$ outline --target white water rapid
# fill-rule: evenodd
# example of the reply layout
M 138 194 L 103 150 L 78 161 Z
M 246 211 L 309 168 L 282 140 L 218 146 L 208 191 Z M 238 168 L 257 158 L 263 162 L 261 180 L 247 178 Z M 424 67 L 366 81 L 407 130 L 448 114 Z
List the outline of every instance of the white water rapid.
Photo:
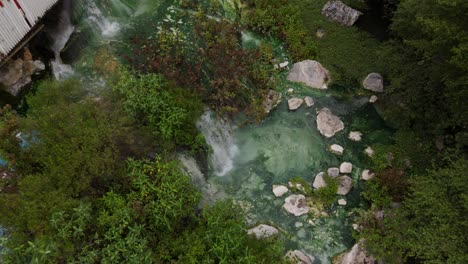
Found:
M 54 53 L 54 60 L 51 61 L 52 70 L 54 75 L 57 80 L 61 80 L 66 78 L 74 74 L 74 71 L 71 65 L 64 64 L 60 56 L 60 53 L 65 46 L 75 29 L 76 28 L 72 25 L 70 16 L 71 14 L 71 0 L 67 0 L 63 2 L 63 8 L 59 15 L 58 20 L 57 27 L 49 32 L 49 34 L 53 40 L 53 42 L 50 48 Z
M 210 161 L 212 168 L 216 175 L 223 176 L 233 169 L 234 165 L 234 159 L 238 152 L 238 148 L 235 143 L 232 134 L 232 127 L 228 122 L 218 118 L 210 111 L 205 112 L 197 123 L 197 126 L 204 136 L 207 142 L 207 144 L 211 146 L 212 152 L 210 155 Z
M 95 3 L 91 2 L 88 5 L 88 14 L 89 12 L 88 20 L 93 24 L 98 27 L 101 32 L 102 36 L 107 37 L 112 37 L 116 35 L 119 31 L 120 29 L 120 24 L 116 22 L 112 22 L 104 16 L 101 10 L 97 7 Z

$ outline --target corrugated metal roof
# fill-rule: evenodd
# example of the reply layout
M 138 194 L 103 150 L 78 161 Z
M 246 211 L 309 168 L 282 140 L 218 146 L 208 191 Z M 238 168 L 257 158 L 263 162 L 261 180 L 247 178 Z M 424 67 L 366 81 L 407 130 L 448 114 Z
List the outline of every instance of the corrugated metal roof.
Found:
M 8 55 L 12 50 L 29 32 L 51 7 L 60 0 L 0 0 L 0 62 L 2 56 Z

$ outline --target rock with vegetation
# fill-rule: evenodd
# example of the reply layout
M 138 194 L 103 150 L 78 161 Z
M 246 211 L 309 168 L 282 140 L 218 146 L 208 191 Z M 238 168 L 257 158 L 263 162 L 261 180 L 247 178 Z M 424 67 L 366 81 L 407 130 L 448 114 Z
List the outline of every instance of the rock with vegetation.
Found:
M 342 155 L 344 151 L 344 149 L 341 145 L 335 144 L 334 144 L 330 146 L 330 151 L 335 154 L 340 155 Z
M 303 104 L 304 100 L 299 98 L 292 98 L 288 100 L 288 106 L 289 110 L 293 111 L 296 110 Z
M 313 88 L 320 89 L 326 89 L 328 88 L 327 84 L 331 81 L 329 71 L 318 62 L 314 60 L 305 60 L 300 62 L 295 63 L 287 78 L 290 81 L 301 83 Z
M 374 258 L 368 255 L 368 253 L 364 250 L 363 249 L 361 245 L 363 242 L 363 240 L 360 240 L 358 244 L 355 244 L 349 252 L 344 253 L 337 257 L 333 263 L 336 264 L 375 264 L 380 263 Z
M 372 147 L 368 146 L 364 151 L 366 154 L 367 155 L 370 157 L 372 157 L 374 154 L 374 149 L 373 151 Z
M 364 79 L 363 83 L 363 87 L 368 90 L 375 92 L 384 92 L 383 77 L 378 73 L 371 73 Z
M 288 263 L 299 264 L 312 264 L 314 260 L 314 258 L 307 255 L 303 252 L 299 250 L 292 250 L 294 251 L 289 251 L 287 252 L 285 257 L 288 261 Z
M 324 187 L 328 185 L 327 184 L 324 178 L 325 174 L 324 172 L 319 172 L 315 177 L 313 184 L 313 186 L 315 189 L 319 189 Z
M 353 167 L 352 163 L 348 162 L 345 162 L 341 163 L 339 170 L 340 170 L 340 173 L 351 173 L 353 168 Z
M 342 195 L 347 195 L 353 187 L 352 180 L 350 177 L 345 175 L 346 176 L 341 176 L 337 178 L 339 183 L 338 187 L 337 194 Z
M 272 226 L 266 225 L 265 224 L 261 224 L 257 226 L 248 230 L 247 233 L 250 235 L 256 235 L 254 236 L 258 239 L 267 238 L 278 234 L 278 229 Z
M 30 60 L 24 60 L 19 58 L 15 60 L 8 63 L 0 69 L 0 87 L 3 86 L 5 90 L 13 96 L 17 96 L 21 90 L 26 86 L 32 82 L 31 76 L 37 72 L 41 71 L 45 69 L 45 65 L 41 61 L 37 60 L 36 61 Z
M 273 185 L 273 189 L 272 190 L 274 194 L 276 197 L 280 197 L 284 195 L 284 194 L 288 192 L 288 188 L 286 186 L 282 185 Z
M 350 140 L 358 142 L 362 140 L 362 133 L 358 131 L 351 131 L 348 136 L 348 137 Z
M 330 109 L 326 108 L 322 108 L 318 113 L 316 121 L 317 123 L 317 127 L 320 133 L 324 136 L 329 138 L 332 137 L 338 132 L 344 129 L 344 124 L 340 119 L 340 118 L 332 113 Z
M 370 180 L 375 177 L 375 173 L 374 173 L 371 171 L 367 169 L 363 171 L 361 175 L 361 179 L 366 181 Z
M 301 194 L 297 195 L 291 195 L 285 199 L 285 203 L 284 203 L 283 207 L 287 212 L 296 216 L 300 216 L 308 213 L 310 208 L 307 204 L 307 201 L 305 196 Z
M 269 91 L 266 96 L 266 97 L 263 102 L 263 106 L 265 113 L 269 113 L 275 108 L 276 108 L 281 101 L 282 96 L 281 93 L 277 92 L 274 90 L 269 90 Z
M 348 6 L 340 1 L 328 1 L 322 9 L 321 13 L 326 17 L 331 20 L 335 21 L 343 25 L 348 26 L 352 26 L 357 20 L 362 13 Z
M 314 101 L 312 97 L 308 96 L 307 95 L 304 99 L 305 102 L 307 107 L 312 107 L 314 105 Z

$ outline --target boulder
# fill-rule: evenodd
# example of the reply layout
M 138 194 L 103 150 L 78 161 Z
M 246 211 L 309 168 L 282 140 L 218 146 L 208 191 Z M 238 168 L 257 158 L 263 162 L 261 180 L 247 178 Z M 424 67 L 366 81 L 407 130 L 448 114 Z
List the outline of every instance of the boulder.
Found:
M 369 145 L 365 150 L 364 152 L 370 157 L 372 157 L 374 153 L 374 151 Z
M 358 243 L 354 245 L 350 251 L 343 254 L 336 258 L 337 259 L 333 262 L 336 264 L 375 264 L 379 263 L 376 259 L 369 255 L 361 246 L 364 242 L 365 241 L 361 239 Z
M 340 172 L 339 168 L 335 167 L 332 167 L 328 169 L 327 172 L 328 176 L 332 178 L 334 178 L 338 177 Z
M 358 131 L 351 131 L 349 134 L 348 138 L 351 140 L 358 142 L 362 140 L 362 133 Z
M 305 102 L 307 107 L 312 107 L 314 105 L 314 101 L 312 97 L 308 96 L 307 95 L 304 99 Z
M 343 206 L 347 204 L 347 201 L 344 199 L 339 199 L 338 202 L 339 205 L 343 205 Z
M 288 261 L 288 263 L 301 264 L 312 264 L 314 260 L 314 258 L 307 255 L 301 251 L 297 250 L 293 250 L 295 251 L 289 251 L 287 252 L 285 257 Z
M 361 175 L 361 179 L 366 181 L 370 180 L 375 177 L 375 173 L 374 173 L 369 170 L 364 170 Z
M 341 176 L 337 178 L 339 182 L 338 191 L 337 189 L 337 194 L 342 195 L 347 195 L 350 191 L 352 188 L 352 179 L 348 176 Z
M 327 184 L 324 179 L 324 172 L 321 172 L 316 175 L 316 176 L 313 183 L 313 187 L 316 189 L 322 188 L 326 186 L 327 186 Z
M 287 191 L 288 193 L 288 188 L 286 186 L 280 185 L 273 185 L 273 189 L 272 190 L 274 194 L 276 197 L 280 197 L 283 196 Z
M 371 73 L 364 79 L 363 83 L 363 87 L 368 90 L 375 92 L 383 92 L 384 90 L 383 82 L 383 78 L 380 74 L 376 73 Z
M 344 148 L 341 146 L 337 144 L 334 144 L 330 146 L 330 151 L 333 153 L 338 155 L 342 155 L 344 151 Z
M 353 165 L 351 163 L 347 162 L 343 162 L 342 164 L 341 162 L 340 169 L 340 173 L 351 173 L 352 171 Z
M 371 103 L 373 103 L 377 102 L 378 98 L 376 95 L 372 95 L 369 99 L 370 104 Z
M 317 123 L 317 127 L 321 134 L 328 138 L 332 137 L 338 132 L 344 129 L 344 124 L 340 119 L 339 117 L 335 115 L 327 108 L 322 108 L 318 113 L 316 121 Z
M 287 78 L 290 81 L 302 83 L 310 87 L 320 89 L 327 89 L 327 85 L 330 80 L 330 75 L 328 70 L 322 66 L 319 62 L 312 60 L 306 60 L 304 61 L 295 63 Z
M 300 216 L 308 213 L 310 208 L 307 204 L 307 202 L 305 196 L 301 194 L 297 195 L 291 195 L 285 199 L 285 203 L 284 203 L 283 207 L 287 212 L 292 214 L 296 216 Z
M 253 235 L 255 235 L 257 239 L 266 238 L 273 236 L 277 234 L 278 234 L 278 229 L 275 228 L 275 227 L 263 224 L 261 224 L 257 226 L 253 228 L 252 228 L 247 231 L 249 235 L 255 234 Z
M 340 1 L 328 1 L 324 6 L 321 11 L 322 15 L 323 15 L 329 19 L 338 22 L 343 25 L 348 26 L 352 26 L 357 20 L 362 13 L 346 5 Z
M 17 96 L 21 90 L 29 84 L 32 82 L 31 76 L 37 72 L 41 71 L 45 69 L 45 65 L 41 61 L 37 60 L 36 61 L 30 60 L 24 60 L 20 58 L 9 62 L 0 69 L 0 87 L 3 86 L 7 92 L 14 96 Z
M 292 98 L 288 100 L 288 104 L 289 110 L 293 110 L 292 111 L 296 110 L 301 106 L 304 101 L 303 99 L 297 98 Z
M 270 113 L 271 111 L 272 110 L 277 107 L 277 105 L 281 102 L 282 94 L 273 90 L 269 90 L 269 91 L 266 97 L 263 102 L 263 106 L 264 110 L 266 113 Z

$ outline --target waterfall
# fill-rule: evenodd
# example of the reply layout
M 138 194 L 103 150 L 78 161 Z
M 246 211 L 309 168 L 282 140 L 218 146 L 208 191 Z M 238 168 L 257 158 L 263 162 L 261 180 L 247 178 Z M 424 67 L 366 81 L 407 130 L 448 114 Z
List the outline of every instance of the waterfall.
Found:
M 88 14 L 89 12 L 88 20 L 93 24 L 98 27 L 98 28 L 101 32 L 102 36 L 107 37 L 112 37 L 116 35 L 120 29 L 120 25 L 116 22 L 112 22 L 103 15 L 102 11 L 98 8 L 94 2 L 90 2 L 88 6 Z
M 50 48 L 54 53 L 54 60 L 51 62 L 53 73 L 56 79 L 60 80 L 68 77 L 74 74 L 74 72 L 71 66 L 64 64 L 60 56 L 60 53 L 65 46 L 75 29 L 71 22 L 71 18 L 72 10 L 71 0 L 65 0 L 63 3 L 63 7 L 60 13 L 59 12 L 57 27 L 49 32 L 49 34 L 53 40 L 53 42 Z
M 232 128 L 230 124 L 224 120 L 218 119 L 215 116 L 211 111 L 205 112 L 197 123 L 197 126 L 204 136 L 206 141 L 212 147 L 212 152 L 210 155 L 210 161 L 212 168 L 216 175 L 223 176 L 234 168 L 234 162 L 233 160 L 238 153 L 238 148 L 234 142 L 234 139 L 232 135 Z

